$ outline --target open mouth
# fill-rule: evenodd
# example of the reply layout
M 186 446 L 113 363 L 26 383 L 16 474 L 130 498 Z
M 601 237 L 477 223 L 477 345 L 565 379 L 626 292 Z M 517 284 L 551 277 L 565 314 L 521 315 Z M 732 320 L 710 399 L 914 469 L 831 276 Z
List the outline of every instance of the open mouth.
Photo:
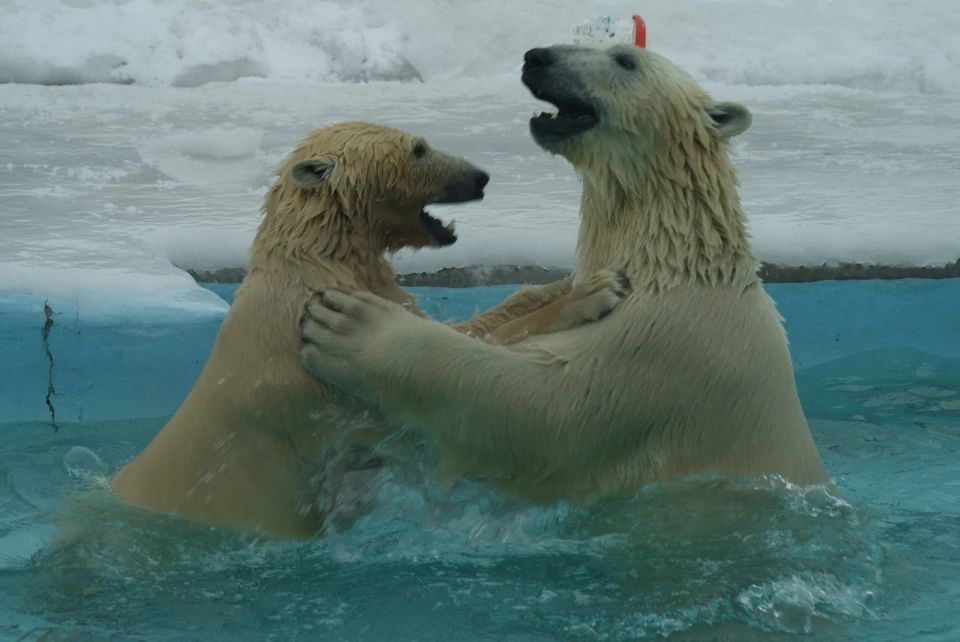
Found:
M 448 246 L 453 244 L 457 241 L 457 237 L 455 233 L 455 224 L 453 220 L 445 224 L 439 219 L 428 213 L 425 209 L 421 208 L 419 215 L 419 220 L 428 233 L 439 246 Z
M 578 104 L 563 104 L 550 100 L 542 94 L 539 97 L 553 103 L 558 109 L 554 112 L 541 112 L 538 116 L 535 111 L 530 122 L 531 129 L 535 135 L 544 136 L 556 139 L 568 139 L 583 133 L 595 127 L 599 122 L 597 115 L 589 106 Z

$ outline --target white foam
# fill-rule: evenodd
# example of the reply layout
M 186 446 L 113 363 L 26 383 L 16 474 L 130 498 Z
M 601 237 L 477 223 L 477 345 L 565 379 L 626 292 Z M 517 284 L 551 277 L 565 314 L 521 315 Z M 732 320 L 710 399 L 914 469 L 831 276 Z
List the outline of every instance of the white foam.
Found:
M 0 0 L 0 81 L 48 84 L 108 82 L 187 87 L 248 77 L 314 82 L 390 79 L 432 78 L 456 75 L 481 76 L 512 72 L 526 47 L 569 40 L 571 25 L 594 13 L 626 17 L 638 11 L 648 23 L 648 44 L 707 81 L 752 84 L 830 84 L 931 93 L 960 93 L 960 11 L 946 0 L 848 0 L 844 2 L 811 2 L 807 0 L 707 0 L 585 3 L 579 0 L 485 0 L 479 3 L 444 0 L 286 0 L 280 3 L 263 0 L 112 0 Z

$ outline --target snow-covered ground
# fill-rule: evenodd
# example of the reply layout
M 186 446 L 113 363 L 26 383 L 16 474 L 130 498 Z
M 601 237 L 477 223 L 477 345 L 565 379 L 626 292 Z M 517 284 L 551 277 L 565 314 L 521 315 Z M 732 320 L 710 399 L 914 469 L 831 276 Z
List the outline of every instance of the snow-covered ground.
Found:
M 0 0 L 0 150 L 0 291 L 87 301 L 206 301 L 207 295 L 179 268 L 243 267 L 272 169 L 309 128 L 345 119 L 375 120 L 426 135 L 436 147 L 467 156 L 494 176 L 482 203 L 438 209 L 439 214 L 457 219 L 461 240 L 451 248 L 398 255 L 400 272 L 473 264 L 571 265 L 577 221 L 579 183 L 565 162 L 538 151 L 527 135 L 527 117 L 538 105 L 519 83 L 519 67 L 526 48 L 570 40 L 570 26 L 593 14 L 644 15 L 650 47 L 689 69 L 718 99 L 742 101 L 754 111 L 754 127 L 736 143 L 744 200 L 757 250 L 765 261 L 794 265 L 855 261 L 901 265 L 940 265 L 960 258 L 960 34 L 960 13 L 951 0 L 904 3 L 893 0 L 703 0 L 642 2 L 401 0 L 346 2 L 296 0 Z

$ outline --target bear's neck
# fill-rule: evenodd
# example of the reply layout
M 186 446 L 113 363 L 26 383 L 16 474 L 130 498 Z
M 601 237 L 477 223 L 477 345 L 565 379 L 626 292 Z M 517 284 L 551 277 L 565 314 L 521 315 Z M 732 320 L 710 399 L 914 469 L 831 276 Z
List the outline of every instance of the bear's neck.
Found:
M 617 175 L 608 171 L 585 174 L 580 213 L 581 219 L 574 276 L 578 281 L 601 269 L 623 270 L 630 278 L 634 289 L 657 292 L 692 283 L 714 286 L 734 281 L 757 272 L 758 264 L 752 253 L 737 190 L 738 181 L 732 164 L 725 157 L 711 160 L 711 171 L 702 171 L 686 161 L 675 168 L 648 167 L 633 176 Z
M 310 217 L 288 215 L 275 188 L 269 193 L 264 205 L 264 216 L 250 249 L 250 272 L 259 271 L 277 274 L 302 283 L 306 288 L 319 289 L 338 285 L 342 287 L 377 291 L 394 283 L 395 275 L 390 265 L 384 258 L 386 247 L 369 241 L 373 235 L 370 230 L 362 227 L 368 218 L 364 215 L 352 215 L 343 211 L 338 203 L 321 210 L 322 214 Z

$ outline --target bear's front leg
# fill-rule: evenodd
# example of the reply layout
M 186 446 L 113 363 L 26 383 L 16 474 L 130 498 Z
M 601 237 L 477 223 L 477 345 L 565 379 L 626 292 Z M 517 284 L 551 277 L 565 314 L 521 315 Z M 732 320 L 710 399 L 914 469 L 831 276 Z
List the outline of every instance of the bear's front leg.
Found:
M 313 375 L 370 404 L 376 405 L 379 398 L 377 394 L 386 384 L 392 369 L 403 363 L 419 363 L 415 340 L 418 323 L 435 323 L 408 312 L 402 305 L 389 301 L 369 292 L 355 292 L 350 294 L 334 291 L 327 291 L 309 300 L 300 322 L 302 337 L 301 359 L 305 369 Z M 413 326 L 409 331 L 404 327 L 412 322 Z
M 496 329 L 486 339 L 489 343 L 499 345 L 509 345 L 523 340 L 529 337 L 555 333 L 573 329 L 604 318 L 624 299 L 631 289 L 630 281 L 625 274 L 602 269 L 577 285 L 566 295 L 535 312 L 509 322 Z
M 603 426 L 613 422 L 620 405 L 608 403 L 607 394 L 592 394 L 571 409 L 568 402 L 572 393 L 580 394 L 581 380 L 569 376 L 568 357 L 537 349 L 513 350 L 467 337 L 448 326 L 407 312 L 403 307 L 366 292 L 345 293 L 332 291 L 310 301 L 301 323 L 303 340 L 301 362 L 307 371 L 382 413 L 389 422 L 408 424 L 441 441 L 474 450 L 481 459 L 493 461 L 510 453 L 525 453 L 536 467 L 559 469 L 575 466 L 584 457 L 593 462 L 609 458 L 609 452 L 620 453 L 617 440 L 598 440 L 580 427 L 595 424 Z
M 484 338 L 505 324 L 517 319 L 538 311 L 569 294 L 572 288 L 572 276 L 546 285 L 524 287 L 506 298 L 503 302 L 487 311 L 467 321 L 452 326 L 456 331 L 473 337 Z

